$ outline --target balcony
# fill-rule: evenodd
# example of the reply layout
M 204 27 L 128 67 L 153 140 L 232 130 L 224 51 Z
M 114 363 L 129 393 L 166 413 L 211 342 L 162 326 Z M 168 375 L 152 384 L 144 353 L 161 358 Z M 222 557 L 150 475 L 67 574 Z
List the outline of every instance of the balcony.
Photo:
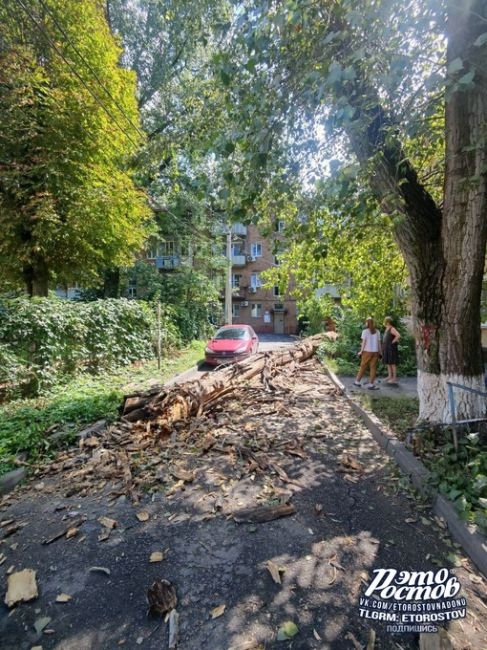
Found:
M 239 236 L 246 236 L 247 234 L 247 228 L 248 227 L 243 224 L 239 223 L 236 223 L 232 225 L 231 230 L 232 234 Z
M 181 263 L 181 260 L 179 256 L 174 255 L 172 256 L 160 256 L 153 258 L 157 269 L 170 270 L 174 269 L 179 267 Z
M 232 266 L 238 267 L 243 266 L 245 266 L 247 259 L 246 261 L 246 256 L 243 254 L 232 254 Z

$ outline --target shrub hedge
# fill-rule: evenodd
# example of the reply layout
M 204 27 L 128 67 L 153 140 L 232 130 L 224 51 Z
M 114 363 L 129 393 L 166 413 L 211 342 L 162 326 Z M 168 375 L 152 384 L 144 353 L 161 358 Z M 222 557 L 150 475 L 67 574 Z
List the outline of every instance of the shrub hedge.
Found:
M 97 372 L 130 363 L 134 361 L 153 358 L 156 321 L 154 310 L 149 304 L 139 301 L 120 299 L 111 299 L 83 302 L 46 298 L 22 298 L 0 300 L 0 385 L 15 386 L 22 384 L 30 394 L 52 384 L 64 375 L 71 375 L 81 371 Z M 168 347 L 179 344 L 179 334 L 168 313 L 163 321 L 164 345 Z

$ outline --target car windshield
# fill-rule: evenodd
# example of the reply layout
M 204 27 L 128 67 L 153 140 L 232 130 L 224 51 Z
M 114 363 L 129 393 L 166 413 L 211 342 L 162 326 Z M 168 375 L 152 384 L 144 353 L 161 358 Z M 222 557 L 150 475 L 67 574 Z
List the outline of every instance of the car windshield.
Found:
M 214 338 L 219 340 L 222 339 L 237 339 L 248 340 L 250 337 L 248 330 L 244 329 L 236 328 L 229 328 L 225 329 L 221 329 L 215 334 Z

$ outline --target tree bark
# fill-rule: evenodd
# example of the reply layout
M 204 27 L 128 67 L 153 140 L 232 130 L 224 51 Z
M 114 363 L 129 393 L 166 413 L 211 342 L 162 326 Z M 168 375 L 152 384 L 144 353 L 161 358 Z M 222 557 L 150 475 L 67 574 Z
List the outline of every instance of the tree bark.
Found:
M 446 103 L 446 162 L 442 230 L 441 239 L 445 262 L 442 284 L 443 301 L 442 308 L 442 325 L 439 336 L 440 381 L 421 372 L 420 382 L 439 391 L 434 402 L 446 404 L 445 382 L 452 381 L 480 390 L 484 389 L 480 323 L 481 294 L 487 237 L 487 47 L 474 45 L 477 38 L 487 30 L 487 0 L 478 0 L 468 3 L 455 0 L 448 4 L 448 32 L 447 65 L 459 58 L 463 65 L 458 77 L 473 73 L 472 84 L 448 87 Z M 458 390 L 460 416 L 467 417 L 484 416 L 486 409 L 486 399 Z M 423 411 L 428 415 L 431 406 L 425 405 Z
M 49 272 L 48 267 L 45 261 L 40 259 L 30 264 L 26 264 L 23 268 L 23 274 L 26 290 L 29 297 L 48 297 L 49 281 Z

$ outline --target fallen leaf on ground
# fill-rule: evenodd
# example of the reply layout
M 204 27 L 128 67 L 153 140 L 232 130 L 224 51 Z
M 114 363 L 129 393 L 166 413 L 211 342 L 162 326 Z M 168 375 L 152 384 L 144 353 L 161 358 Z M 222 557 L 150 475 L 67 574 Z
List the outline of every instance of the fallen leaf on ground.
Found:
M 8 519 L 0 522 L 0 527 L 3 527 L 1 528 L 8 526 L 13 523 L 14 523 L 15 520 L 13 519 Z
M 277 638 L 278 641 L 284 641 L 293 638 L 299 632 L 299 628 L 295 623 L 291 621 L 287 621 L 278 629 Z
M 66 539 L 70 539 L 76 536 L 79 531 L 79 528 L 75 527 L 72 527 L 67 530 L 66 535 L 65 534 Z
M 375 630 L 371 628 L 369 631 L 368 641 L 367 643 L 366 650 L 374 650 L 375 646 L 376 636 Z
M 177 479 L 184 482 L 192 482 L 196 476 L 193 472 L 186 470 L 182 468 L 171 468 L 169 471 L 172 476 Z
M 332 585 L 335 583 L 337 576 L 337 570 L 335 566 L 333 564 L 332 566 L 333 570 L 333 574 L 331 579 L 328 584 L 331 585 Z
M 101 532 L 98 536 L 98 541 L 105 541 L 109 538 L 112 531 L 112 529 L 108 528 L 103 528 Z
M 184 486 L 184 481 L 182 480 L 178 480 L 166 493 L 166 497 L 171 496 L 178 490 Z
M 316 630 L 314 628 L 313 630 L 313 634 L 316 640 L 320 641 L 322 640 L 320 636 Z
M 139 521 L 144 522 L 149 520 L 150 516 L 148 512 L 146 511 L 142 511 L 137 513 L 136 512 L 136 516 Z
M 42 543 L 43 545 L 47 545 L 67 535 L 69 531 L 75 528 L 78 529 L 86 520 L 86 516 L 83 515 L 75 521 L 71 522 L 71 523 L 66 529 L 66 527 L 60 530 L 51 537 L 43 540 Z
M 93 566 L 94 567 L 90 567 L 89 570 L 91 572 L 104 573 L 108 576 L 110 576 L 111 573 L 109 569 L 105 567 Z
M 149 561 L 150 561 L 150 563 L 160 562 L 165 559 L 165 553 L 160 551 L 156 551 L 152 553 L 151 553 Z
M 12 535 L 24 526 L 27 524 L 23 523 L 12 523 L 4 528 L 3 535 L 3 539 L 5 539 L 10 536 Z
M 61 593 L 56 597 L 56 601 L 55 602 L 61 603 L 65 603 L 70 601 L 71 599 L 72 601 L 72 596 L 69 595 L 65 593 Z
M 38 591 L 36 581 L 36 571 L 29 569 L 26 569 L 9 575 L 7 584 L 8 586 L 5 598 L 5 604 L 10 607 L 19 602 L 27 602 L 38 597 Z
M 280 584 L 281 584 L 280 569 L 277 564 L 276 565 L 273 561 L 269 560 L 266 564 L 267 569 L 271 575 L 275 583 Z
M 169 641 L 168 646 L 169 650 L 175 650 L 177 646 L 179 629 L 179 614 L 174 608 L 169 614 L 169 618 L 168 622 L 169 628 Z
M 147 600 L 149 607 L 149 614 L 163 616 L 168 612 L 175 608 L 177 604 L 177 597 L 175 588 L 173 584 L 166 580 L 156 580 L 147 591 Z
M 117 521 L 113 519 L 103 516 L 102 516 L 98 518 L 98 522 L 102 524 L 105 528 L 112 529 L 116 527 L 117 525 Z
M 224 612 L 226 608 L 226 607 L 225 603 L 221 605 L 216 607 L 210 611 L 211 617 L 213 619 L 217 618 L 223 615 Z
M 290 504 L 282 504 L 275 506 L 259 506 L 252 508 L 245 508 L 232 513 L 233 519 L 238 523 L 248 522 L 255 523 L 261 523 L 273 520 L 282 517 L 294 514 L 296 511 L 294 506 Z
M 346 453 L 340 460 L 340 464 L 344 467 L 351 470 L 356 471 L 363 471 L 364 466 L 358 461 Z
M 50 617 L 41 617 L 34 622 L 34 627 L 38 635 L 39 634 L 47 627 L 47 625 L 50 623 L 51 619 Z

